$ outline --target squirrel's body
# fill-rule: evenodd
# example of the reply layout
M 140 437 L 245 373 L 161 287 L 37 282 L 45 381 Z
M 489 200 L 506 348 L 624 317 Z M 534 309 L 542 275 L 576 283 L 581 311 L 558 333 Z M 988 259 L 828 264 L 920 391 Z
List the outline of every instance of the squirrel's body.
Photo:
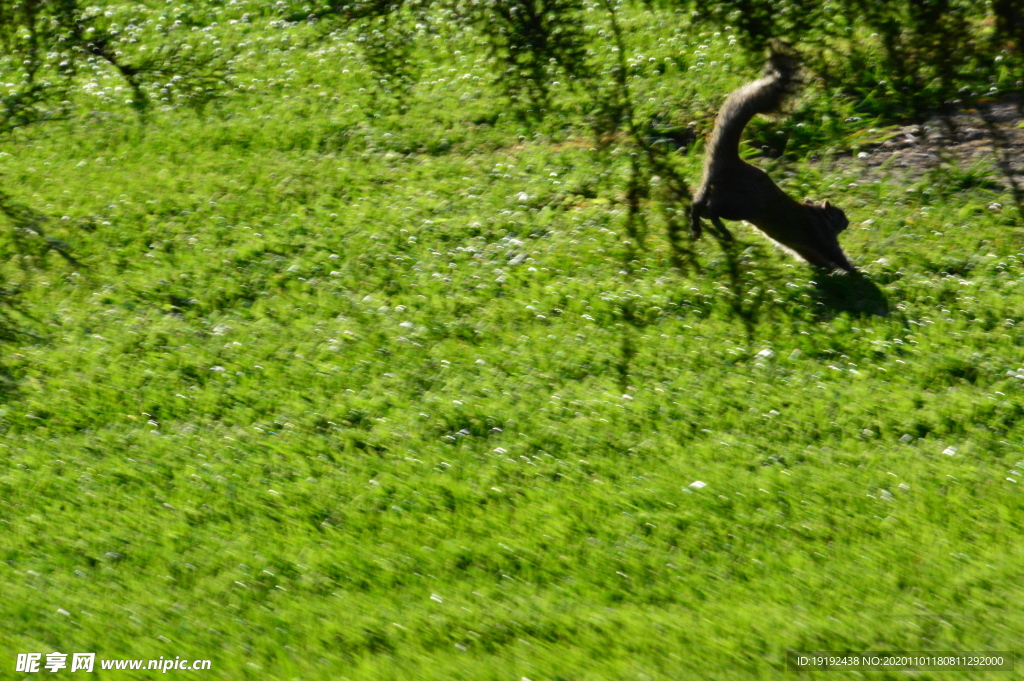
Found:
M 768 75 L 733 92 L 721 108 L 707 146 L 703 181 L 694 198 L 691 215 L 694 237 L 701 236 L 701 217 L 708 217 L 725 239 L 733 238 L 720 220 L 742 220 L 751 223 L 773 240 L 792 251 L 814 266 L 826 269 L 855 270 L 838 244 L 838 234 L 849 225 L 844 212 L 828 203 L 797 202 L 780 189 L 765 172 L 743 161 L 739 156 L 739 144 L 742 131 L 755 114 L 776 110 L 793 82 L 795 69 L 787 58 L 776 55 L 771 61 Z

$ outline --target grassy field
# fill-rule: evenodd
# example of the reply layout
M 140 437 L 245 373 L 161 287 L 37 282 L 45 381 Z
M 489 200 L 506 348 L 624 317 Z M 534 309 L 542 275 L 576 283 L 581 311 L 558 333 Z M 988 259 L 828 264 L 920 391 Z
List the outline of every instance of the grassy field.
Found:
M 787 137 L 793 154 L 759 161 L 792 195 L 831 199 L 852 219 L 841 241 L 864 278 L 818 274 L 737 224 L 739 275 L 712 238 L 694 243 L 696 266 L 679 270 L 656 219 L 631 242 L 623 231 L 625 174 L 614 144 L 598 150 L 585 128 L 557 115 L 531 127 L 512 116 L 482 61 L 438 40 L 438 59 L 401 106 L 377 87 L 350 37 L 340 33 L 306 48 L 312 28 L 243 20 L 241 4 L 214 9 L 220 38 L 243 41 L 230 96 L 196 113 L 167 102 L 141 122 L 102 73 L 79 95 L 93 113 L 19 133 L 1 142 L 0 176 L 11 199 L 51 217 L 46 234 L 70 244 L 78 264 L 6 249 L 5 277 L 19 285 L 27 336 L 3 349 L 7 382 L 0 409 L 0 662 L 7 677 L 19 652 L 95 652 L 102 658 L 211 658 L 207 679 L 784 679 L 786 650 L 1019 650 L 1024 630 L 1024 420 L 1024 244 L 1019 217 L 990 167 L 935 166 L 915 177 L 857 156 L 894 131 L 809 85 L 788 119 L 757 123 L 752 135 Z M 623 17 L 637 69 L 633 89 L 647 111 L 704 134 L 725 94 L 757 73 L 723 35 L 680 26 L 655 32 L 659 19 L 635 9 Z M 699 182 L 702 146 L 673 155 L 691 185 Z M 152 674 L 97 671 L 96 678 L 147 678 Z M 973 671 L 955 678 L 1011 678 Z M 567 84 L 554 89 L 572 107 Z

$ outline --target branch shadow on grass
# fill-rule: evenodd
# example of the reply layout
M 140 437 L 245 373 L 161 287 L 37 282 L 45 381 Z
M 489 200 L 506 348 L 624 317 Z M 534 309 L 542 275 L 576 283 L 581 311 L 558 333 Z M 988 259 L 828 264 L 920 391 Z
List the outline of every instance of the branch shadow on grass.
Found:
M 50 252 L 55 252 L 71 265 L 80 269 L 84 266 L 72 255 L 71 246 L 60 240 L 47 236 L 43 227 L 51 218 L 14 199 L 4 191 L 0 190 L 0 223 L 7 222 L 10 226 L 9 230 L 0 230 L 0 245 L 7 254 L 19 262 L 22 268 L 29 269 L 45 265 L 45 259 Z M 4 350 L 9 346 L 24 342 L 29 339 L 40 341 L 45 340 L 29 330 L 27 322 L 39 328 L 40 323 L 19 299 L 20 286 L 10 282 L 4 274 L 0 272 L 0 401 L 18 392 L 18 381 L 5 361 Z
M 12 227 L 9 237 L 16 251 L 23 255 L 32 255 L 43 259 L 50 251 L 56 252 L 70 264 L 76 267 L 83 266 L 71 253 L 71 246 L 58 239 L 47 237 L 43 227 L 51 218 L 26 205 L 16 201 L 4 192 L 0 190 L 0 216 L 6 217 Z
M 6 361 L 4 351 L 7 346 L 25 340 L 23 339 L 32 335 L 25 332 L 12 312 L 23 312 L 14 300 L 15 294 L 0 278 L 0 404 L 18 392 L 18 382 Z
M 885 316 L 889 314 L 889 302 L 883 291 L 866 275 L 860 272 L 855 272 L 838 276 L 823 274 L 815 279 L 812 293 L 815 303 L 816 316 L 827 317 L 840 313 L 845 313 L 858 317 Z

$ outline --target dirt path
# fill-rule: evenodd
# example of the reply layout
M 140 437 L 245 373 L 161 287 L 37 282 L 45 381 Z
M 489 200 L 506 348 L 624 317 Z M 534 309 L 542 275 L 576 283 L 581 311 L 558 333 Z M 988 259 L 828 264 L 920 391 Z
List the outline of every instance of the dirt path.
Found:
M 1024 189 L 1024 128 L 1020 127 L 1024 116 L 1020 104 L 1012 99 L 1000 102 L 987 103 L 984 110 L 964 110 L 952 117 L 952 131 L 947 122 L 937 117 L 922 125 L 911 125 L 901 128 L 895 136 L 857 155 L 871 170 L 902 169 L 912 178 L 917 178 L 938 164 L 955 160 L 962 169 L 979 163 L 991 164 L 997 171 L 992 178 L 1012 191 L 1011 175 L 1020 189 Z

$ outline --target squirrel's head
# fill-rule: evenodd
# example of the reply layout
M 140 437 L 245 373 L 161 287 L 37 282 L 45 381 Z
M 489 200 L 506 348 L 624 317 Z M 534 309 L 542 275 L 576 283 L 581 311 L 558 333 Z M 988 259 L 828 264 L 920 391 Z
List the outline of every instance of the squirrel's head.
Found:
M 844 212 L 840 209 L 830 204 L 829 200 L 825 200 L 820 203 L 809 201 L 803 202 L 806 206 L 813 208 L 820 217 L 820 221 L 826 232 L 832 237 L 836 237 L 849 226 L 849 222 Z
M 817 243 L 800 252 L 801 256 L 809 262 L 814 265 L 828 269 L 841 269 L 847 272 L 854 272 L 855 268 L 843 253 L 838 241 L 839 234 L 848 227 L 849 222 L 844 212 L 826 200 L 819 203 L 811 201 L 805 201 L 803 205 L 807 206 L 816 218 L 818 238 L 813 240 Z
M 844 212 L 837 207 L 831 205 L 828 200 L 824 200 L 821 205 L 825 218 L 826 223 L 834 235 L 837 236 L 848 227 L 849 222 Z

